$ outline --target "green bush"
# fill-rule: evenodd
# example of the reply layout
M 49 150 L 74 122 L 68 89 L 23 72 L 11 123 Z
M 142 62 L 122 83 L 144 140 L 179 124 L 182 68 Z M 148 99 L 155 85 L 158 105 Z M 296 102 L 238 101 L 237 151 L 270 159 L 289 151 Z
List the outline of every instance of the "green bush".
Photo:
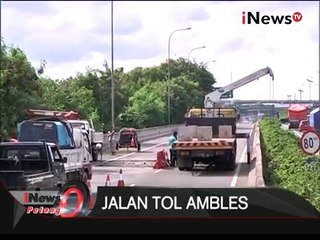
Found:
M 299 144 L 299 139 L 293 134 L 281 128 L 281 122 L 277 119 L 265 118 L 260 123 L 262 150 L 264 157 L 264 175 L 267 186 L 278 187 L 286 189 L 296 193 L 310 201 L 319 211 L 320 209 L 320 158 L 317 156 L 312 157 L 308 156 L 301 151 Z

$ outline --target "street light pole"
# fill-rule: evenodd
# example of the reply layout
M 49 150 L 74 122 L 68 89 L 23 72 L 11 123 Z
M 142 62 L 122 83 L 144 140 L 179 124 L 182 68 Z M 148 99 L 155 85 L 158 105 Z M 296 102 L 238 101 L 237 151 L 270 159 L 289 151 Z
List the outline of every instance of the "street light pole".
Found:
M 309 79 L 305 79 L 309 82 L 309 100 L 311 100 L 311 85 L 313 82 L 313 81 Z
M 173 34 L 179 31 L 191 30 L 191 27 L 187 27 L 189 28 L 178 29 L 173 31 L 170 35 L 168 41 L 168 70 L 167 87 L 167 103 L 168 119 L 168 123 L 169 125 L 171 121 L 170 100 L 170 56 L 171 38 Z
M 191 61 L 190 60 L 190 56 L 193 51 L 206 48 L 206 46 L 202 46 L 200 47 L 194 48 L 189 51 L 188 56 L 188 77 L 190 74 L 190 65 Z
M 115 86 L 114 75 L 114 38 L 113 19 L 113 1 L 111 1 L 111 116 L 112 130 L 115 131 L 115 110 L 114 103 L 115 97 L 114 90 Z

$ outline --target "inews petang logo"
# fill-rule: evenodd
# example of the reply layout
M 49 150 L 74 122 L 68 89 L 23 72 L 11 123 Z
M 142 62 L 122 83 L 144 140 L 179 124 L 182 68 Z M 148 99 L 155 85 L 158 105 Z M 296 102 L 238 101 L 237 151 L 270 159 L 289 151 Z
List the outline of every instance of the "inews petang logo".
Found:
M 62 217 L 76 217 L 82 214 L 88 210 L 85 206 L 85 201 L 83 193 L 77 188 L 68 188 L 68 189 L 62 193 L 55 191 L 10 191 L 11 194 L 23 205 L 27 206 L 26 213 L 29 214 L 45 214 L 54 215 Z
M 299 12 L 295 12 L 291 15 L 264 15 L 259 12 L 254 12 L 256 13 L 243 11 L 242 14 L 242 24 L 262 24 L 266 25 L 271 24 L 284 24 L 289 25 L 293 23 L 294 22 L 299 22 L 301 21 L 303 17 L 301 13 Z

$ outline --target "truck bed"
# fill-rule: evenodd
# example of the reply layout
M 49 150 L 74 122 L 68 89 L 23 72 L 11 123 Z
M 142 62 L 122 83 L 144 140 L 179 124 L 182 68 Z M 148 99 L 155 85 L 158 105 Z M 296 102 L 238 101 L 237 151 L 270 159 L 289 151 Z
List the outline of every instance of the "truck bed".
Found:
M 212 140 L 210 141 L 199 141 L 198 139 L 194 139 L 191 141 L 180 141 L 176 142 L 174 146 L 175 146 L 174 149 L 179 150 L 196 150 L 194 149 L 201 150 L 216 150 L 233 149 L 236 143 L 236 138 L 212 138 Z

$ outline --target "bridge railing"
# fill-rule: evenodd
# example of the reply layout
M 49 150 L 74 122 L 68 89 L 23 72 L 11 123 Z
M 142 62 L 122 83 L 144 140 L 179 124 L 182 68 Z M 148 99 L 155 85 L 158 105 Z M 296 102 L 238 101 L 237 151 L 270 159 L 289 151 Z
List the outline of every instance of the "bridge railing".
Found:
M 170 125 L 162 126 L 147 128 L 140 129 L 136 129 L 139 141 L 142 142 L 158 138 L 162 137 L 167 136 L 169 137 L 173 132 L 173 131 L 179 129 L 177 128 L 183 124 L 177 124 L 175 125 Z M 109 140 L 109 136 L 106 134 L 104 134 L 104 150 L 108 150 L 110 147 Z M 116 143 L 119 139 L 119 134 L 117 131 L 114 135 L 113 139 Z

